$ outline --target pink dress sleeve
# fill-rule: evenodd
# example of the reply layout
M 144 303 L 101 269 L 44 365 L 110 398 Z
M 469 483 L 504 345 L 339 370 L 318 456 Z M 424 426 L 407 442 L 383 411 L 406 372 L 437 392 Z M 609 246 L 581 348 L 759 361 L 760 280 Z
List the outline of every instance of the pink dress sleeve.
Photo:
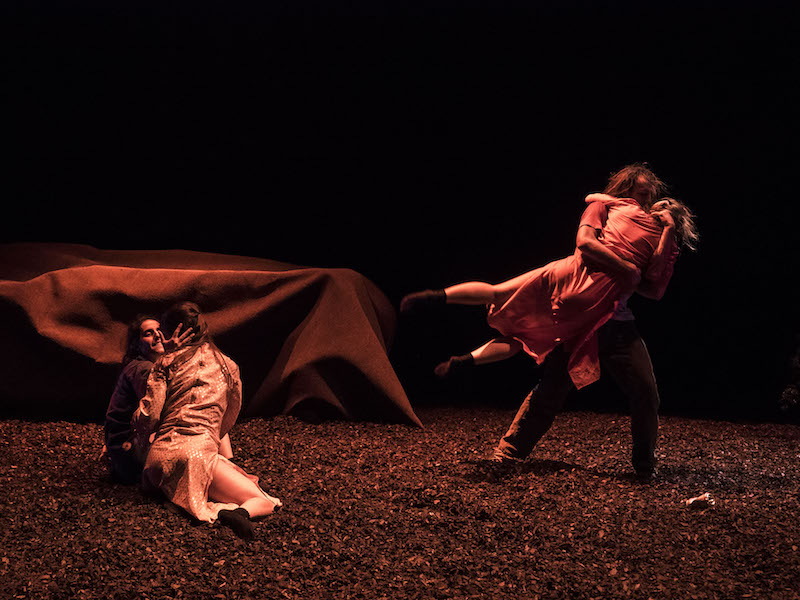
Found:
M 593 201 L 588 204 L 581 217 L 579 227 L 586 226 L 590 226 L 597 230 L 602 230 L 606 223 L 608 218 L 608 211 L 606 205 L 600 201 Z

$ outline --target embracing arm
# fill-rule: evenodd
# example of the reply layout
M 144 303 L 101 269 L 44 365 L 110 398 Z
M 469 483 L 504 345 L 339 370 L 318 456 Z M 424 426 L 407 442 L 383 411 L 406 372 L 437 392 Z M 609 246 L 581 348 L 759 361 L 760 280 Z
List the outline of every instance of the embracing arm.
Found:
M 112 453 L 119 450 L 130 438 L 132 433 L 131 426 L 132 415 L 139 405 L 140 399 L 146 394 L 146 384 L 152 365 L 149 361 L 136 360 L 125 366 L 118 379 L 107 410 L 104 425 L 106 446 L 104 446 L 103 455 L 109 446 Z
M 658 300 L 662 298 L 671 279 L 677 254 L 677 246 L 674 225 L 667 223 L 662 232 L 658 246 L 653 254 L 649 263 L 644 277 L 636 290 L 638 294 L 651 299 Z
M 628 283 L 632 289 L 637 287 L 642 275 L 636 265 L 619 257 L 603 245 L 599 240 L 599 234 L 595 228 L 587 225 L 583 225 L 577 230 L 576 245 L 580 251 L 585 262 L 595 268 L 618 278 L 624 283 Z
M 151 434 L 156 431 L 166 399 L 167 383 L 166 370 L 158 362 L 148 377 L 145 395 L 141 398 L 138 409 L 134 413 L 132 419 L 132 427 L 137 450 L 142 458 L 149 446 Z
M 238 367 L 235 363 L 220 356 L 221 364 L 226 364 L 230 372 L 227 402 L 225 413 L 223 417 L 220 429 L 221 438 L 218 453 L 224 457 L 229 459 L 233 457 L 233 452 L 229 434 L 230 429 L 232 428 L 238 416 L 241 405 L 241 381 Z

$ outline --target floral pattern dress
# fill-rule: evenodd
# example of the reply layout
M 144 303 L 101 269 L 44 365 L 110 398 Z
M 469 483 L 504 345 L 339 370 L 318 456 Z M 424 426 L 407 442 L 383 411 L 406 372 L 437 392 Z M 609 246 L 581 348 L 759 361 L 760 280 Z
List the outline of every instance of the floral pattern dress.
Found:
M 146 395 L 142 398 L 133 419 L 138 448 L 147 449 L 142 478 L 143 488 L 153 490 L 161 490 L 169 500 L 200 521 L 214 522 L 220 509 L 235 509 L 237 505 L 209 501 L 208 494 L 217 461 L 230 461 L 219 454 L 220 441 L 236 422 L 241 406 L 241 382 L 237 364 L 219 351 L 213 344 L 207 342 L 197 346 L 190 346 L 163 356 L 157 361 L 148 379 Z M 257 484 L 258 479 L 231 463 L 235 468 Z M 270 496 L 259 487 L 265 497 L 280 505 L 280 500 Z M 148 443 L 154 431 L 155 435 L 148 449 Z

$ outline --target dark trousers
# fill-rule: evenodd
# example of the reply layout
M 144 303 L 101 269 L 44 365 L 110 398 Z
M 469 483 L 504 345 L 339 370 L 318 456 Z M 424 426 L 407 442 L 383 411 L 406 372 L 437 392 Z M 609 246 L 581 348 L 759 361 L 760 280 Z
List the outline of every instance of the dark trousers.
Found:
M 658 418 L 659 398 L 654 372 L 648 351 L 633 321 L 619 321 L 611 320 L 598 331 L 598 345 L 601 371 L 612 376 L 630 403 L 632 443 L 632 463 L 635 471 L 645 473 L 653 470 L 656 464 L 655 453 L 659 422 Z M 546 359 L 542 366 L 543 372 L 539 383 L 524 400 L 508 430 L 499 443 L 495 452 L 498 457 L 525 458 L 551 426 L 556 416 L 560 412 L 573 385 L 567 370 L 569 354 L 559 346 Z
M 108 467 L 112 479 L 119 483 L 126 485 L 130 485 L 138 483 L 140 479 L 142 471 L 142 465 L 135 457 L 132 452 L 120 451 L 115 452 L 111 451 L 108 458 Z

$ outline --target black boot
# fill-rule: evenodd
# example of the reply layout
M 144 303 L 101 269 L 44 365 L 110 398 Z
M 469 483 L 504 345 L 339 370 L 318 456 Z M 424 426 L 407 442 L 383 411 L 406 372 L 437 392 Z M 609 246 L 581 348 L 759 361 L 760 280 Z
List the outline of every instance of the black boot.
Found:
M 251 540 L 254 536 L 254 532 L 250 516 L 246 509 L 240 507 L 233 510 L 221 509 L 218 514 L 218 520 L 224 525 L 231 528 L 238 537 L 247 540 Z
M 452 356 L 449 360 L 439 364 L 434 370 L 435 375 L 440 378 L 445 379 L 462 373 L 470 369 L 474 366 L 474 357 L 470 354 L 459 356 Z
M 400 306 L 400 314 L 406 314 L 416 312 L 421 309 L 439 306 L 444 306 L 446 303 L 446 296 L 444 290 L 424 290 L 426 291 L 417 292 L 407 295 L 402 299 Z

